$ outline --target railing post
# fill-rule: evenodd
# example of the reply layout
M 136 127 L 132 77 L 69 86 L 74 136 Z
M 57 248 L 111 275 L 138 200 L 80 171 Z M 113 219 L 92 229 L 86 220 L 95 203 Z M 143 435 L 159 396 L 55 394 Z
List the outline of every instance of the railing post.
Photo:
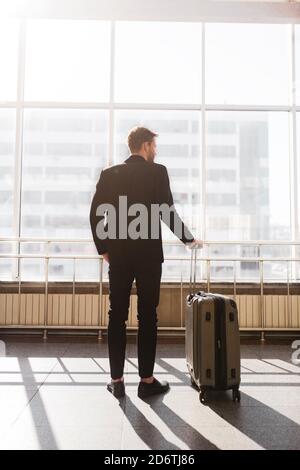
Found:
M 262 342 L 265 341 L 265 335 L 264 331 L 265 321 L 264 315 L 265 316 L 264 306 L 264 302 L 263 279 L 263 261 L 260 257 L 259 263 L 260 271 L 260 316 L 261 316 L 260 320 L 261 334 L 261 340 Z
M 291 326 L 291 317 L 290 300 L 290 274 L 289 276 L 290 270 L 290 263 L 291 262 L 287 261 L 287 316 L 285 326 L 286 328 L 290 328 Z
M 21 261 L 21 255 L 19 255 L 17 260 L 18 262 L 18 325 L 20 325 L 21 307 L 21 264 L 23 264 L 19 261 Z
M 210 291 L 210 259 L 207 259 L 207 293 L 211 292 Z
M 236 287 L 236 260 L 234 260 L 234 299 L 236 303 L 236 295 L 237 297 L 236 290 L 237 290 Z
M 76 270 L 75 261 L 75 256 L 73 259 L 73 271 L 72 288 L 72 316 L 71 325 L 74 326 L 75 326 L 75 268 Z
M 182 270 L 183 272 L 182 265 L 182 259 L 180 262 L 181 269 L 180 284 L 180 327 L 183 328 L 183 283 Z
M 45 294 L 44 313 L 44 326 L 43 339 L 46 340 L 47 338 L 48 315 L 48 286 L 49 266 L 49 260 L 48 253 L 45 258 Z

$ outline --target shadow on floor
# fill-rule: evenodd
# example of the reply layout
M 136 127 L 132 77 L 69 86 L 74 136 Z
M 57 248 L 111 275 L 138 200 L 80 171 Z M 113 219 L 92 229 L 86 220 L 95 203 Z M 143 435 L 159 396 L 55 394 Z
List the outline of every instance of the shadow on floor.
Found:
M 164 395 L 143 399 L 144 403 L 148 404 L 151 409 L 170 430 L 179 439 L 186 445 L 188 449 L 194 449 L 217 450 L 217 447 L 215 446 L 199 433 L 195 428 L 191 426 L 173 411 L 163 403 Z M 161 450 L 178 450 L 182 448 L 167 440 L 159 429 L 151 423 L 148 420 L 144 415 L 134 404 L 128 394 L 125 399 L 126 401 L 124 414 L 138 436 L 150 449 Z
M 300 449 L 300 426 L 294 421 L 271 407 L 241 391 L 241 403 L 246 402 L 246 406 L 231 402 L 231 392 L 229 397 L 229 392 L 210 392 L 209 399 L 206 405 L 225 421 L 265 449 Z M 162 367 L 167 368 L 169 373 L 173 375 L 179 380 L 186 383 L 188 376 L 160 358 L 157 358 L 156 363 Z M 279 386 L 296 386 L 300 387 L 299 383 L 263 383 L 254 381 L 244 386 L 270 386 L 270 394 L 273 385 Z M 282 399 L 283 406 L 285 398 L 283 393 Z M 258 375 L 264 375 L 262 372 Z

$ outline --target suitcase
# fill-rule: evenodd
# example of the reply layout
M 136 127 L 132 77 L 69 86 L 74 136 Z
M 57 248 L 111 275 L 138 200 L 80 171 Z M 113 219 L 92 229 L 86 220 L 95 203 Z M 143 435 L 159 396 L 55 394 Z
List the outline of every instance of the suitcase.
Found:
M 236 303 L 232 298 L 221 294 L 207 293 L 203 291 L 194 292 L 197 254 L 194 248 L 191 255 L 190 288 L 190 292 L 186 300 L 186 326 L 185 341 L 187 366 L 191 377 L 191 383 L 199 392 L 200 403 L 206 403 L 209 390 L 232 390 L 233 402 L 240 401 L 240 343 L 238 319 L 238 311 Z M 194 281 L 192 291 L 192 274 L 194 270 Z

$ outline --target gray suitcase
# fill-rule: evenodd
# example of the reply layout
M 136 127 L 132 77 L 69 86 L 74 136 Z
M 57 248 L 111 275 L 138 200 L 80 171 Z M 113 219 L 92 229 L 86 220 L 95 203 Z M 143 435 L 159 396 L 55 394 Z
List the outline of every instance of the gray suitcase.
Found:
M 192 385 L 199 390 L 200 402 L 206 403 L 208 390 L 225 390 L 232 389 L 233 401 L 240 401 L 240 343 L 237 306 L 234 300 L 227 296 L 213 293 L 207 293 L 203 291 L 195 292 L 191 292 L 192 280 L 192 273 L 194 269 L 194 282 L 193 291 L 195 286 L 196 256 L 196 250 L 192 250 L 191 263 L 190 293 L 186 299 L 186 336 L 185 340 L 187 365 L 191 378 Z

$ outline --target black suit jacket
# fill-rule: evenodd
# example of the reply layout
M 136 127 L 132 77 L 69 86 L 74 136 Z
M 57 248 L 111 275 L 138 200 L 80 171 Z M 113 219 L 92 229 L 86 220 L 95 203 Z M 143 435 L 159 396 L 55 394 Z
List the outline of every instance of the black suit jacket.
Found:
M 162 210 L 159 220 L 159 238 L 150 238 L 146 239 L 140 238 L 134 240 L 130 238 L 122 239 L 118 237 L 119 223 L 119 196 L 127 196 L 127 206 L 136 203 L 142 203 L 147 207 L 149 216 L 148 227 L 151 223 L 151 204 L 166 204 L 170 207 L 173 206 L 173 199 L 170 187 L 168 173 L 166 167 L 160 164 L 147 162 L 141 155 L 132 155 L 122 163 L 103 169 L 96 187 L 96 191 L 93 197 L 90 210 L 90 223 L 94 241 L 99 254 L 109 253 L 110 263 L 121 263 L 125 259 L 134 259 L 142 262 L 149 261 L 164 262 L 162 243 L 160 218 L 164 221 L 183 243 L 194 241 L 194 237 L 181 220 L 176 210 L 172 212 L 172 218 L 165 217 Z M 116 211 L 117 233 L 117 239 L 110 238 L 101 240 L 96 235 L 96 226 L 103 216 L 97 216 L 96 211 L 98 204 L 108 203 L 113 205 Z M 136 216 L 128 217 L 128 225 Z

